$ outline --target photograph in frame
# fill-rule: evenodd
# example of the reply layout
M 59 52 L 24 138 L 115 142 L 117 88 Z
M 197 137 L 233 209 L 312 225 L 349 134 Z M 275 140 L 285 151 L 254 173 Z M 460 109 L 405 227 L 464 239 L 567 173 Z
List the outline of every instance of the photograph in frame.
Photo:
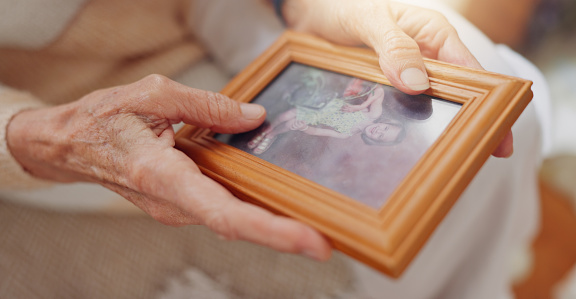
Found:
M 215 139 L 235 147 L 360 202 L 375 209 L 380 208 L 402 180 L 453 119 L 463 105 L 425 95 L 407 95 L 393 87 L 297 63 L 292 63 L 251 102 L 265 106 L 268 118 L 261 127 L 250 132 L 233 135 L 216 134 Z

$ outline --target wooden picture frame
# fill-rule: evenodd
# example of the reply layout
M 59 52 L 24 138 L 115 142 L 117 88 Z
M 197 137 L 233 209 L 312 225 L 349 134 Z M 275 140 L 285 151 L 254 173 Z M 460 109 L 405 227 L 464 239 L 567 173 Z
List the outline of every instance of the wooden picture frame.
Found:
M 398 277 L 417 253 L 463 191 L 509 130 L 531 99 L 530 81 L 474 69 L 456 66 L 432 60 L 425 61 L 431 84 L 426 96 L 460 105 L 459 110 L 437 137 L 415 162 L 380 207 L 372 207 L 264 160 L 258 156 L 217 140 L 211 131 L 186 125 L 176 133 L 176 147 L 191 157 L 205 174 L 222 184 L 239 198 L 306 223 L 321 232 L 330 239 L 335 248 L 392 277 Z M 290 65 L 298 64 L 387 86 L 391 85 L 380 69 L 376 55 L 369 49 L 338 46 L 312 36 L 288 31 L 264 53 L 229 83 L 221 92 L 233 99 L 243 102 L 251 102 L 279 77 Z M 378 178 L 379 172 L 370 175 Z

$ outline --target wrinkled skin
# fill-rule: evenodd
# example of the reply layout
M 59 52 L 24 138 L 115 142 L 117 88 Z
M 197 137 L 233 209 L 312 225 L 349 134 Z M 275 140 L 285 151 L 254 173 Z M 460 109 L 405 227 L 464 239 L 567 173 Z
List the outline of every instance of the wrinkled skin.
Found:
M 330 253 L 329 245 L 319 233 L 303 224 L 287 218 L 276 216 L 262 209 L 238 200 L 221 186 L 202 174 L 192 160 L 174 148 L 174 133 L 171 125 L 182 121 L 223 133 L 235 133 L 256 128 L 265 120 L 265 111 L 261 106 L 250 104 L 240 104 L 219 94 L 193 89 L 179 84 L 164 77 L 154 75 L 132 84 L 96 91 L 73 103 L 55 107 L 22 112 L 13 119 L 9 127 L 9 144 L 15 158 L 34 176 L 61 182 L 85 181 L 98 183 L 120 194 L 157 220 L 167 225 L 178 226 L 193 224 L 204 224 L 226 239 L 242 239 L 265 245 L 281 251 L 300 253 L 319 259 L 327 259 Z
M 96 91 L 70 104 L 21 112 L 12 119 L 7 130 L 8 146 L 14 157 L 28 172 L 37 177 L 60 182 L 86 181 L 100 184 L 120 194 L 157 220 L 167 225 L 178 226 L 193 224 L 206 225 L 225 239 L 240 239 L 264 245 L 280 251 L 302 254 L 320 260 L 327 260 L 332 252 L 329 242 L 318 232 L 299 222 L 272 214 L 260 208 L 240 201 L 221 186 L 202 174 L 192 160 L 174 148 L 173 124 L 183 122 L 223 133 L 235 133 L 254 129 L 264 121 L 265 112 L 261 106 L 250 104 L 240 104 L 218 94 L 194 89 L 181 85 L 161 76 L 153 75 L 132 84 Z M 285 5 L 285 16 L 288 23 L 295 29 L 314 33 L 338 43 L 350 45 L 367 45 L 377 50 L 384 73 L 396 87 L 410 94 L 419 94 L 429 87 L 422 56 L 468 66 L 480 68 L 478 63 L 462 43 L 456 33 L 443 16 L 433 11 L 382 0 L 286 0 Z M 512 154 L 512 139 L 510 133 L 493 155 L 503 157 Z

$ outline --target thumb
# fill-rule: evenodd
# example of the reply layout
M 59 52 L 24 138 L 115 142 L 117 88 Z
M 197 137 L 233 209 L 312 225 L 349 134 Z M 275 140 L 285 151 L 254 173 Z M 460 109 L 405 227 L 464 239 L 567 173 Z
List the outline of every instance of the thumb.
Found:
M 193 89 L 189 91 L 189 96 L 182 106 L 183 116 L 183 122 L 203 128 L 208 128 L 217 133 L 236 133 L 243 132 L 257 128 L 264 121 L 266 113 L 265 109 L 260 105 L 235 101 L 224 95 L 204 90 Z
M 402 19 L 401 25 L 397 21 L 398 15 L 404 15 L 394 11 L 399 11 L 397 7 L 386 1 L 368 1 L 363 4 L 358 4 L 351 2 L 343 1 L 337 2 L 343 5 L 338 11 L 336 18 L 342 26 L 351 42 L 356 38 L 361 42 L 370 47 L 376 52 L 379 58 L 379 63 L 384 74 L 393 86 L 408 94 L 419 94 L 426 90 L 430 87 L 429 81 L 421 50 L 418 43 L 404 30 L 403 26 L 411 27 L 412 18 Z M 348 17 L 347 11 L 352 11 L 352 17 Z M 418 19 L 418 25 L 427 21 Z M 364 5 L 364 10 L 360 7 Z
M 430 87 L 429 80 L 419 46 L 414 40 L 398 27 L 396 25 L 383 34 L 376 37 L 372 45 L 379 58 L 379 62 L 385 75 L 392 84 L 394 86 L 404 92 L 410 94 L 418 94 L 426 90 Z
M 137 86 L 146 91 L 147 104 L 144 108 L 148 114 L 159 116 L 171 120 L 174 124 L 182 121 L 188 124 L 203 128 L 207 128 L 218 133 L 236 133 L 243 132 L 257 128 L 264 121 L 266 113 L 265 108 L 257 104 L 243 103 L 235 101 L 224 95 L 213 92 L 192 88 L 159 75 L 151 75 L 137 82 Z

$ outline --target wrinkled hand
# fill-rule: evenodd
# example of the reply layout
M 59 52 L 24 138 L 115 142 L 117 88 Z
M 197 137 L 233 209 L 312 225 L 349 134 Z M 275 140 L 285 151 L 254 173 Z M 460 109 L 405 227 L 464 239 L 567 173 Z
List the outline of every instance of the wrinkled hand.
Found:
M 424 57 L 475 68 L 483 68 L 462 42 L 456 31 L 442 14 L 435 11 L 388 0 L 286 0 L 284 6 L 284 16 L 288 25 L 294 29 L 313 33 L 334 42 L 346 45 L 368 45 L 377 53 L 382 71 L 395 87 L 409 94 L 420 94 L 430 87 L 423 59 Z M 509 157 L 513 151 L 511 131 L 492 154 L 497 157 Z
M 280 251 L 299 253 L 321 260 L 327 259 L 330 255 L 330 246 L 318 232 L 294 220 L 274 215 L 258 207 L 240 201 L 220 185 L 202 174 L 192 160 L 174 147 L 174 132 L 171 125 L 182 122 L 224 133 L 236 133 L 256 128 L 263 122 L 266 114 L 262 106 L 251 104 L 240 104 L 222 95 L 186 87 L 161 76 L 154 75 L 132 84 L 93 92 L 78 101 L 65 105 L 21 112 L 14 117 L 8 128 L 8 145 L 13 155 L 22 166 L 33 175 L 42 178 L 63 182 L 85 181 L 98 183 L 122 195 L 157 220 L 167 225 L 178 226 L 193 224 L 204 224 L 226 239 L 241 239 L 264 245 Z

